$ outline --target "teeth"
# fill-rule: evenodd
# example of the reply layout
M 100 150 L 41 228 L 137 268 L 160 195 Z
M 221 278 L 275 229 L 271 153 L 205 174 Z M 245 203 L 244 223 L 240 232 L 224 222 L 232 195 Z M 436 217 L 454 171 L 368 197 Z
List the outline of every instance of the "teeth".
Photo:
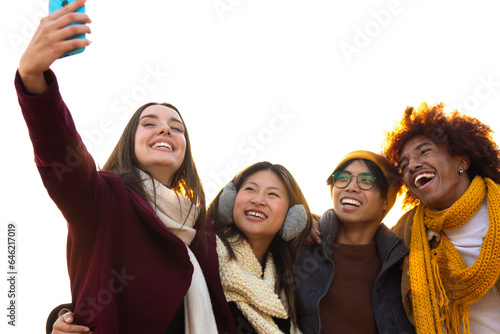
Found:
M 342 202 L 343 205 L 347 204 L 354 205 L 358 207 L 362 206 L 361 205 L 361 202 L 358 201 L 353 199 L 343 199 Z
M 160 147 L 170 149 L 168 150 L 172 150 L 172 147 L 168 144 L 164 142 L 157 142 L 159 143 L 155 143 L 152 147 L 152 148 L 156 148 Z
M 434 178 L 435 176 L 435 174 L 433 173 L 424 173 L 419 175 L 418 175 L 415 179 L 414 183 L 417 188 L 419 188 L 424 185 L 422 183 L 421 185 L 419 181 L 423 178 L 426 178 L 430 180 Z
M 247 215 L 252 216 L 259 218 L 264 219 L 266 218 L 264 214 L 258 213 L 253 211 L 250 211 L 246 212 Z

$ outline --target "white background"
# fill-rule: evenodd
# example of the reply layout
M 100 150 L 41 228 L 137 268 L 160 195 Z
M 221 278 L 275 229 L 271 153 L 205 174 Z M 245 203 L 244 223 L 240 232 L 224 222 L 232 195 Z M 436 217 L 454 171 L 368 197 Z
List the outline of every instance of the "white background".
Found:
M 87 11 L 92 20 L 92 44 L 84 53 L 57 61 L 52 68 L 56 73 L 62 92 L 83 138 L 98 164 L 102 166 L 117 141 L 128 118 L 142 104 L 149 101 L 168 101 L 179 108 L 190 132 L 194 155 L 209 201 L 234 174 L 251 163 L 266 160 L 286 166 L 297 179 L 313 211 L 320 214 L 332 205 L 325 181 L 342 156 L 355 149 L 380 150 L 384 134 L 402 115 L 406 105 L 418 106 L 423 100 L 432 104 L 442 101 L 451 109 L 457 108 L 500 131 L 498 113 L 500 105 L 500 60 L 498 5 L 496 1 L 433 1 L 387 0 L 367 1 L 217 0 L 170 1 L 88 0 Z M 41 17 L 47 14 L 47 1 L 12 1 L 0 12 L 1 46 L 0 84 L 2 93 L 0 245 L 0 331 L 10 333 L 43 333 L 46 318 L 52 308 L 70 300 L 65 253 L 67 225 L 43 187 L 33 161 L 32 147 L 19 109 L 13 84 L 14 76 L 20 57 Z M 16 327 L 8 326 L 7 243 L 7 225 L 10 221 L 16 224 L 17 254 Z M 396 208 L 386 219 L 387 225 L 393 225 L 401 213 Z

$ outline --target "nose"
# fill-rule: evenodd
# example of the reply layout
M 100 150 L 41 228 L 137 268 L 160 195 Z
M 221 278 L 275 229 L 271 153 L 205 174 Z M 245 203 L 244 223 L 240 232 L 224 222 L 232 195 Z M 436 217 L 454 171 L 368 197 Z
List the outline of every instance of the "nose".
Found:
M 407 169 L 412 173 L 421 168 L 422 166 L 422 165 L 419 159 L 413 158 L 411 160 L 410 158 Z
M 169 136 L 171 135 L 171 130 L 169 126 L 167 125 L 169 124 L 162 124 L 159 128 L 159 129 L 158 133 L 161 134 L 165 134 Z
M 358 185 L 357 182 L 357 175 L 351 175 L 351 178 L 349 184 L 345 187 L 345 191 L 355 192 L 359 192 L 361 190 Z
M 251 200 L 251 203 L 258 206 L 262 206 L 266 204 L 265 199 L 264 195 L 263 195 L 259 193 L 255 193 L 255 194 Z

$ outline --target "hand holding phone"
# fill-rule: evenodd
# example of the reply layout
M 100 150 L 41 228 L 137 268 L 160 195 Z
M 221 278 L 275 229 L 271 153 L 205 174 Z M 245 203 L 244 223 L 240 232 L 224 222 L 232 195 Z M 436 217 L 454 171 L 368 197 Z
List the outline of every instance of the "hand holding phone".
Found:
M 42 19 L 20 59 L 18 72 L 22 80 L 27 91 L 34 94 L 38 94 L 42 92 L 47 88 L 47 84 L 44 74 L 61 55 L 68 51 L 88 46 L 91 42 L 86 38 L 66 39 L 70 36 L 77 34 L 85 35 L 91 33 L 90 27 L 86 25 L 91 23 L 90 18 L 84 13 L 73 13 L 80 7 L 84 6 L 86 0 L 76 0 L 61 9 L 54 12 Z M 78 23 L 83 23 L 69 26 L 72 23 Z
M 62 8 L 70 3 L 74 1 L 75 0 L 49 0 L 49 14 Z M 67 52 L 61 56 L 61 58 L 76 54 L 83 52 L 85 48 L 78 48 L 80 49 L 75 49 Z M 85 13 L 85 5 L 74 11 L 76 12 Z M 75 35 L 69 38 L 69 39 L 78 38 L 85 38 L 85 34 L 81 35 Z M 82 23 L 76 23 L 79 24 L 84 24 Z

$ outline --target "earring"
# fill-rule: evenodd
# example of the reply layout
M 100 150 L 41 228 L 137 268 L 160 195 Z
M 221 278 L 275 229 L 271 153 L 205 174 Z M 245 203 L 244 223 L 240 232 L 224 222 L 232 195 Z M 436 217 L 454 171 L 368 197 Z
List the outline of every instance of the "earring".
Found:
M 459 175 L 462 175 L 464 172 L 463 168 L 462 170 L 461 168 L 458 172 Z
M 230 181 L 224 188 L 219 198 L 218 207 L 218 211 L 224 225 L 229 225 L 233 223 L 233 210 L 235 199 L 237 192 L 234 184 Z
M 284 241 L 288 241 L 294 238 L 302 232 L 306 226 L 307 222 L 307 214 L 304 206 L 300 204 L 297 204 L 289 209 L 284 222 L 280 231 L 280 234 Z

